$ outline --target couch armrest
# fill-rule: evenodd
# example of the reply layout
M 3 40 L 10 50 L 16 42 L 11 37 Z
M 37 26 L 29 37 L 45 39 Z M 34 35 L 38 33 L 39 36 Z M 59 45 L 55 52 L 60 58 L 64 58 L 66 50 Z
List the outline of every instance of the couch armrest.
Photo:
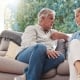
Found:
M 11 58 L 1 57 L 0 55 L 0 72 L 13 73 L 19 74 L 23 74 L 24 72 L 24 70 L 27 66 L 28 68 L 28 65 L 24 63 L 20 62 L 16 60 L 10 59 Z

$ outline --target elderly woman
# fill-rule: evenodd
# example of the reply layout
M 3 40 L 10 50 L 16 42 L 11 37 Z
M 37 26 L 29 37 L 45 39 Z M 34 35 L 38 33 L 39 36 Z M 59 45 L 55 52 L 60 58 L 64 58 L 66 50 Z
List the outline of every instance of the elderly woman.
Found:
M 55 11 L 48 8 L 44 8 L 42 9 L 41 10 L 38 15 L 38 23 L 37 25 L 33 25 L 29 26 L 26 28 L 24 33 L 23 34 L 22 39 L 21 48 L 18 55 L 17 55 L 16 59 L 22 62 L 29 64 L 29 67 L 25 69 L 24 73 L 25 75 L 25 79 L 21 79 L 21 77 L 16 77 L 15 80 L 40 80 L 42 74 L 48 71 L 53 68 L 56 68 L 60 63 L 64 61 L 64 55 L 55 50 L 56 47 L 53 46 L 56 46 L 57 42 L 56 44 L 56 39 L 62 39 L 62 38 L 66 40 L 67 40 L 68 36 L 53 29 L 52 28 L 53 23 L 54 25 L 55 15 Z
M 77 32 L 76 32 L 73 34 L 71 39 L 70 40 L 69 45 L 68 58 L 70 70 L 70 80 L 80 80 L 80 31 L 79 31 Z M 77 25 L 80 26 L 80 8 L 78 8 L 74 11 L 75 13 L 75 20 Z

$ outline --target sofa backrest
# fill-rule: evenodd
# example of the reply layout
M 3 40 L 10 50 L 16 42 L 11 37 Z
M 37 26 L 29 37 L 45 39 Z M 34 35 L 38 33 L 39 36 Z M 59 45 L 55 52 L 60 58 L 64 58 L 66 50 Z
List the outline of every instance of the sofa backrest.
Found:
M 12 41 L 18 45 L 20 46 L 21 44 L 21 40 L 22 32 L 18 32 L 14 31 L 5 30 L 3 31 L 2 32 L 0 36 L 0 56 L 5 56 L 6 55 L 6 51 L 7 51 L 9 46 L 9 42 Z M 61 54 L 62 52 L 65 56 L 66 59 L 66 48 L 65 44 L 66 44 L 64 40 L 59 40 L 58 43 L 58 45 L 56 49 L 57 50 L 61 51 Z
M 14 42 L 20 46 L 21 44 L 21 40 L 22 32 L 18 32 L 14 31 L 5 30 L 3 31 L 2 32 L 0 36 L 2 38 L 8 39 Z

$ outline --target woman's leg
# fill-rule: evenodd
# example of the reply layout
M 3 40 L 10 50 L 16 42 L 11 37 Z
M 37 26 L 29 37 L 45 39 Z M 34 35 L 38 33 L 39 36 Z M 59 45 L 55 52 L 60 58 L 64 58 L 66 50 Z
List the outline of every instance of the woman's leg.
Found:
M 75 69 L 76 67 L 77 76 L 77 80 L 80 80 L 80 60 L 78 60 L 74 63 Z
M 78 75 L 80 75 L 80 60 L 77 60 L 74 64 L 75 67 Z
M 77 39 L 73 39 L 70 43 L 69 45 L 68 58 L 70 70 L 70 80 L 80 80 L 80 78 L 77 77 L 80 72 L 80 61 L 79 63 L 80 57 L 80 41 Z

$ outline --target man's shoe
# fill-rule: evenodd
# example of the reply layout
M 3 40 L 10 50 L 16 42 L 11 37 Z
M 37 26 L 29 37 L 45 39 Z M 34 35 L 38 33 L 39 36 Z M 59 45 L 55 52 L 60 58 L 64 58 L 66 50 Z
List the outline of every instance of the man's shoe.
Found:
M 14 80 L 23 80 L 19 77 L 15 77 Z
M 14 80 L 26 80 L 25 75 L 23 75 L 21 76 L 15 77 Z

